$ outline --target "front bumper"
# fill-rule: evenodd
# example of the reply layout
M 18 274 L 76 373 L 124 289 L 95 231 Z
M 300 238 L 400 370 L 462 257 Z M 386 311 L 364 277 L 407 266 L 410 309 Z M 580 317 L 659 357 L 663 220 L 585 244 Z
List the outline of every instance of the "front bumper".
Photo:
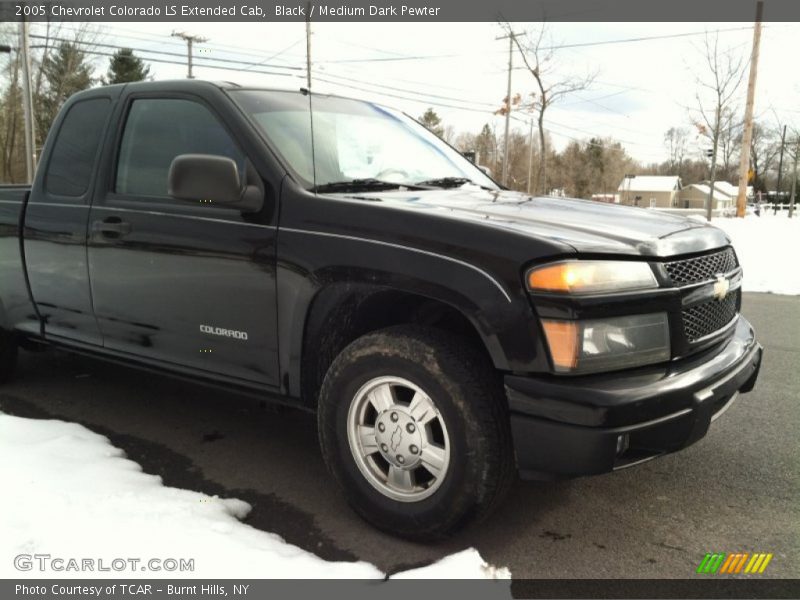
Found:
M 752 391 L 758 375 L 763 349 L 756 341 L 751 325 L 740 315 L 732 337 L 721 346 L 669 364 L 620 372 L 578 377 L 549 376 L 529 377 L 510 375 L 505 376 L 505 386 L 510 408 L 512 433 L 520 477 L 527 479 L 550 479 L 603 473 L 633 465 L 688 446 L 705 436 L 711 422 L 728 408 L 738 394 Z

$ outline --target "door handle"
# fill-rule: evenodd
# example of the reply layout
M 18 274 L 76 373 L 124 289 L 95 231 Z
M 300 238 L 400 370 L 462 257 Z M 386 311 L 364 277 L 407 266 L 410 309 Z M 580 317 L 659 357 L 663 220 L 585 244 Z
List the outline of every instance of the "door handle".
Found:
M 109 217 L 101 221 L 94 221 L 92 224 L 92 233 L 99 233 L 107 237 L 111 237 L 115 238 L 123 236 L 131 232 L 131 224 L 123 221 L 118 217 Z

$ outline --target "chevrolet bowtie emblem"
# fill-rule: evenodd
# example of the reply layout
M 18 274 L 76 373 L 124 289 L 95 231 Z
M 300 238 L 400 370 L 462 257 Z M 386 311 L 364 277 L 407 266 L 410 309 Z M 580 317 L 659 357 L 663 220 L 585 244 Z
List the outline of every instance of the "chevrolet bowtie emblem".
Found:
M 714 298 L 719 301 L 723 300 L 727 295 L 730 289 L 730 280 L 722 275 L 718 275 L 716 281 L 713 286 Z

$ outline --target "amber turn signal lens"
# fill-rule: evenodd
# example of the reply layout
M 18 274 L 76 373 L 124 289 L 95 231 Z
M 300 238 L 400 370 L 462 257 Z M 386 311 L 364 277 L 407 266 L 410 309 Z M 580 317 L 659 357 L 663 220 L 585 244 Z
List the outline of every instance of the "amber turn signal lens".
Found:
M 578 356 L 578 326 L 577 322 L 565 321 L 543 320 L 542 322 L 553 362 L 555 367 L 560 370 L 573 369 L 577 366 Z
M 531 289 L 536 290 L 568 292 L 583 285 L 586 279 L 587 271 L 590 267 L 580 265 L 576 263 L 562 263 L 544 267 L 530 271 L 528 275 L 528 284 Z

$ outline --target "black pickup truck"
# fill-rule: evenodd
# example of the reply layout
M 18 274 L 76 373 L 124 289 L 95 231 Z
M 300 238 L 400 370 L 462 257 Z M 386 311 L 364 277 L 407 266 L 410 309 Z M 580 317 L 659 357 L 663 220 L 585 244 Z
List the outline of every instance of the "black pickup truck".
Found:
M 518 472 L 524 478 L 550 479 L 611 472 L 683 448 L 703 437 L 712 421 L 755 384 L 762 352 L 749 323 L 739 314 L 742 271 L 729 240 L 722 231 L 696 221 L 644 209 L 549 197 L 534 197 L 505 190 L 447 144 L 401 113 L 375 104 L 309 92 L 264 90 L 194 80 L 101 87 L 77 94 L 64 105 L 46 141 L 33 185 L 0 187 L 0 380 L 11 376 L 18 350 L 52 346 L 245 392 L 317 412 L 323 458 L 356 511 L 379 528 L 408 538 L 427 539 L 445 535 L 495 507 Z

